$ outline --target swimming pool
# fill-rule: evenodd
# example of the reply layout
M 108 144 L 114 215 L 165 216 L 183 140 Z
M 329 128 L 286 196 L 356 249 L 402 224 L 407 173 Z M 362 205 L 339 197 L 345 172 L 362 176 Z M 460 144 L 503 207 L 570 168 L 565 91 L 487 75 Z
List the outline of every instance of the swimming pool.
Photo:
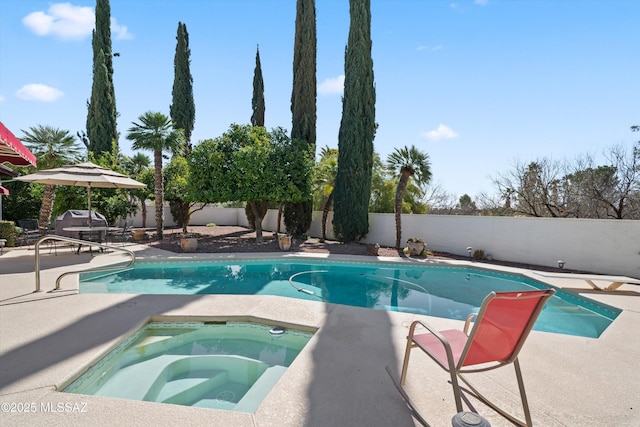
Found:
M 150 322 L 137 331 L 70 384 L 63 388 L 63 392 L 209 408 L 231 410 L 242 412 L 254 412 L 265 397 L 311 338 L 313 334 L 296 330 L 244 322 L 211 321 L 207 322 Z
M 487 294 L 493 291 L 511 291 L 549 288 L 546 284 L 526 277 L 477 268 L 402 263 L 358 262 L 300 259 L 224 260 L 198 261 L 137 261 L 131 269 L 113 273 L 84 273 L 80 275 L 80 293 L 185 294 L 226 294 L 273 295 L 384 310 L 409 312 L 453 319 L 465 319 L 468 314 L 476 312 Z M 618 315 L 621 310 L 558 289 L 556 294 L 546 305 L 534 328 L 543 331 L 597 338 Z

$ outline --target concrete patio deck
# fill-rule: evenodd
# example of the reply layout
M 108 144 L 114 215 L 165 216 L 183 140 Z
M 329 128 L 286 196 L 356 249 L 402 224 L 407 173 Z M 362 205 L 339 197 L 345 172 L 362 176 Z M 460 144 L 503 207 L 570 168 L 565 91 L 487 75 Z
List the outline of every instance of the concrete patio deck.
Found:
M 50 293 L 59 274 L 72 268 L 83 269 L 123 259 L 116 253 L 94 256 L 58 250 L 58 256 L 44 252 L 41 259 L 43 292 L 34 293 L 34 251 L 13 250 L 0 257 L 0 423 L 4 426 L 48 425 L 53 426 L 161 425 L 226 426 L 417 426 L 385 370 L 386 365 L 399 377 L 408 326 L 417 317 L 441 328 L 460 327 L 463 322 L 406 313 L 388 312 L 270 296 L 77 294 L 77 275 L 64 278 L 61 291 Z M 122 335 L 157 315 L 177 317 L 200 316 L 255 318 L 278 324 L 292 324 L 319 329 L 254 414 L 62 393 L 56 390 L 82 368 L 115 346 Z M 535 426 L 636 426 L 640 424 L 640 291 L 637 286 L 624 285 L 614 292 L 595 291 L 572 279 L 550 278 L 546 281 L 564 288 L 582 287 L 580 293 L 624 310 L 597 340 L 533 331 L 519 357 Z M 412 355 L 406 389 L 423 416 L 435 426 L 450 426 L 455 407 L 447 375 L 423 354 Z M 478 384 L 506 408 L 521 411 L 512 367 L 485 374 L 475 374 Z M 474 409 L 496 426 L 510 426 L 509 422 L 467 394 Z M 184 256 L 135 245 L 130 247 L 139 257 L 154 258 Z M 239 255 L 223 254 L 230 259 Z

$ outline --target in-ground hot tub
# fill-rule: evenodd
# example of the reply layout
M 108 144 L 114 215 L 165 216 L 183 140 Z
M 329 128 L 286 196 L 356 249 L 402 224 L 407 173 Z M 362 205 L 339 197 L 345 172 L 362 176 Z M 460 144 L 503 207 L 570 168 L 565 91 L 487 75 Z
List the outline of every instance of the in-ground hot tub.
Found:
M 213 321 L 209 322 L 151 322 L 136 332 L 70 384 L 64 388 L 63 392 L 130 399 L 245 412 L 254 412 L 262 401 L 313 335 L 307 332 L 253 323 Z

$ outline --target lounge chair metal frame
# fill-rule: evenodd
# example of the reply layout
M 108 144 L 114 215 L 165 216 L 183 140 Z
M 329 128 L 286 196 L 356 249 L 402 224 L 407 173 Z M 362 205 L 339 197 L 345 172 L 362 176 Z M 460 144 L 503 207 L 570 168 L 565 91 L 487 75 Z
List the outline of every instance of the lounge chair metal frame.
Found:
M 106 232 L 106 242 L 116 243 L 120 242 L 124 248 L 125 243 L 132 242 L 133 238 L 131 230 L 131 221 L 125 221 L 122 228 L 115 230 Z
M 532 422 L 519 362 L 517 357 L 536 320 L 548 299 L 556 292 L 552 289 L 516 292 L 491 292 L 484 300 L 478 314 L 472 314 L 467 317 L 463 331 L 455 330 L 439 331 L 422 321 L 412 321 L 409 331 L 400 381 L 401 385 L 405 385 L 410 354 L 413 348 L 418 347 L 428 355 L 441 367 L 450 374 L 455 400 L 457 412 L 463 412 L 461 393 L 458 378 L 463 381 L 478 398 L 513 423 L 523 426 L 532 426 Z M 525 417 L 525 422 L 501 409 L 478 391 L 462 374 L 489 371 L 512 363 L 514 367 Z M 430 333 L 414 334 L 418 324 L 427 329 Z M 470 333 L 467 332 L 473 320 L 473 327 Z
M 18 238 L 21 246 L 29 246 L 32 242 L 34 243 L 45 234 L 46 234 L 46 227 L 43 235 L 42 228 L 39 223 L 38 219 L 24 219 L 22 220 L 18 220 L 18 224 L 22 231 Z

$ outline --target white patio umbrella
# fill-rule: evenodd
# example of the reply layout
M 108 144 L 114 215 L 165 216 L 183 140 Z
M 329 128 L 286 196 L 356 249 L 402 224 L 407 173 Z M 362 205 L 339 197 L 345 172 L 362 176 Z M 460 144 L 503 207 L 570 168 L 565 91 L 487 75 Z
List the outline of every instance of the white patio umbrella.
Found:
M 91 225 L 91 188 L 144 188 L 146 185 L 133 179 L 109 169 L 90 162 L 80 163 L 81 164 L 63 166 L 63 167 L 45 170 L 41 170 L 35 173 L 15 178 L 15 180 L 53 185 L 83 186 L 87 187 L 89 218 L 89 225 Z

